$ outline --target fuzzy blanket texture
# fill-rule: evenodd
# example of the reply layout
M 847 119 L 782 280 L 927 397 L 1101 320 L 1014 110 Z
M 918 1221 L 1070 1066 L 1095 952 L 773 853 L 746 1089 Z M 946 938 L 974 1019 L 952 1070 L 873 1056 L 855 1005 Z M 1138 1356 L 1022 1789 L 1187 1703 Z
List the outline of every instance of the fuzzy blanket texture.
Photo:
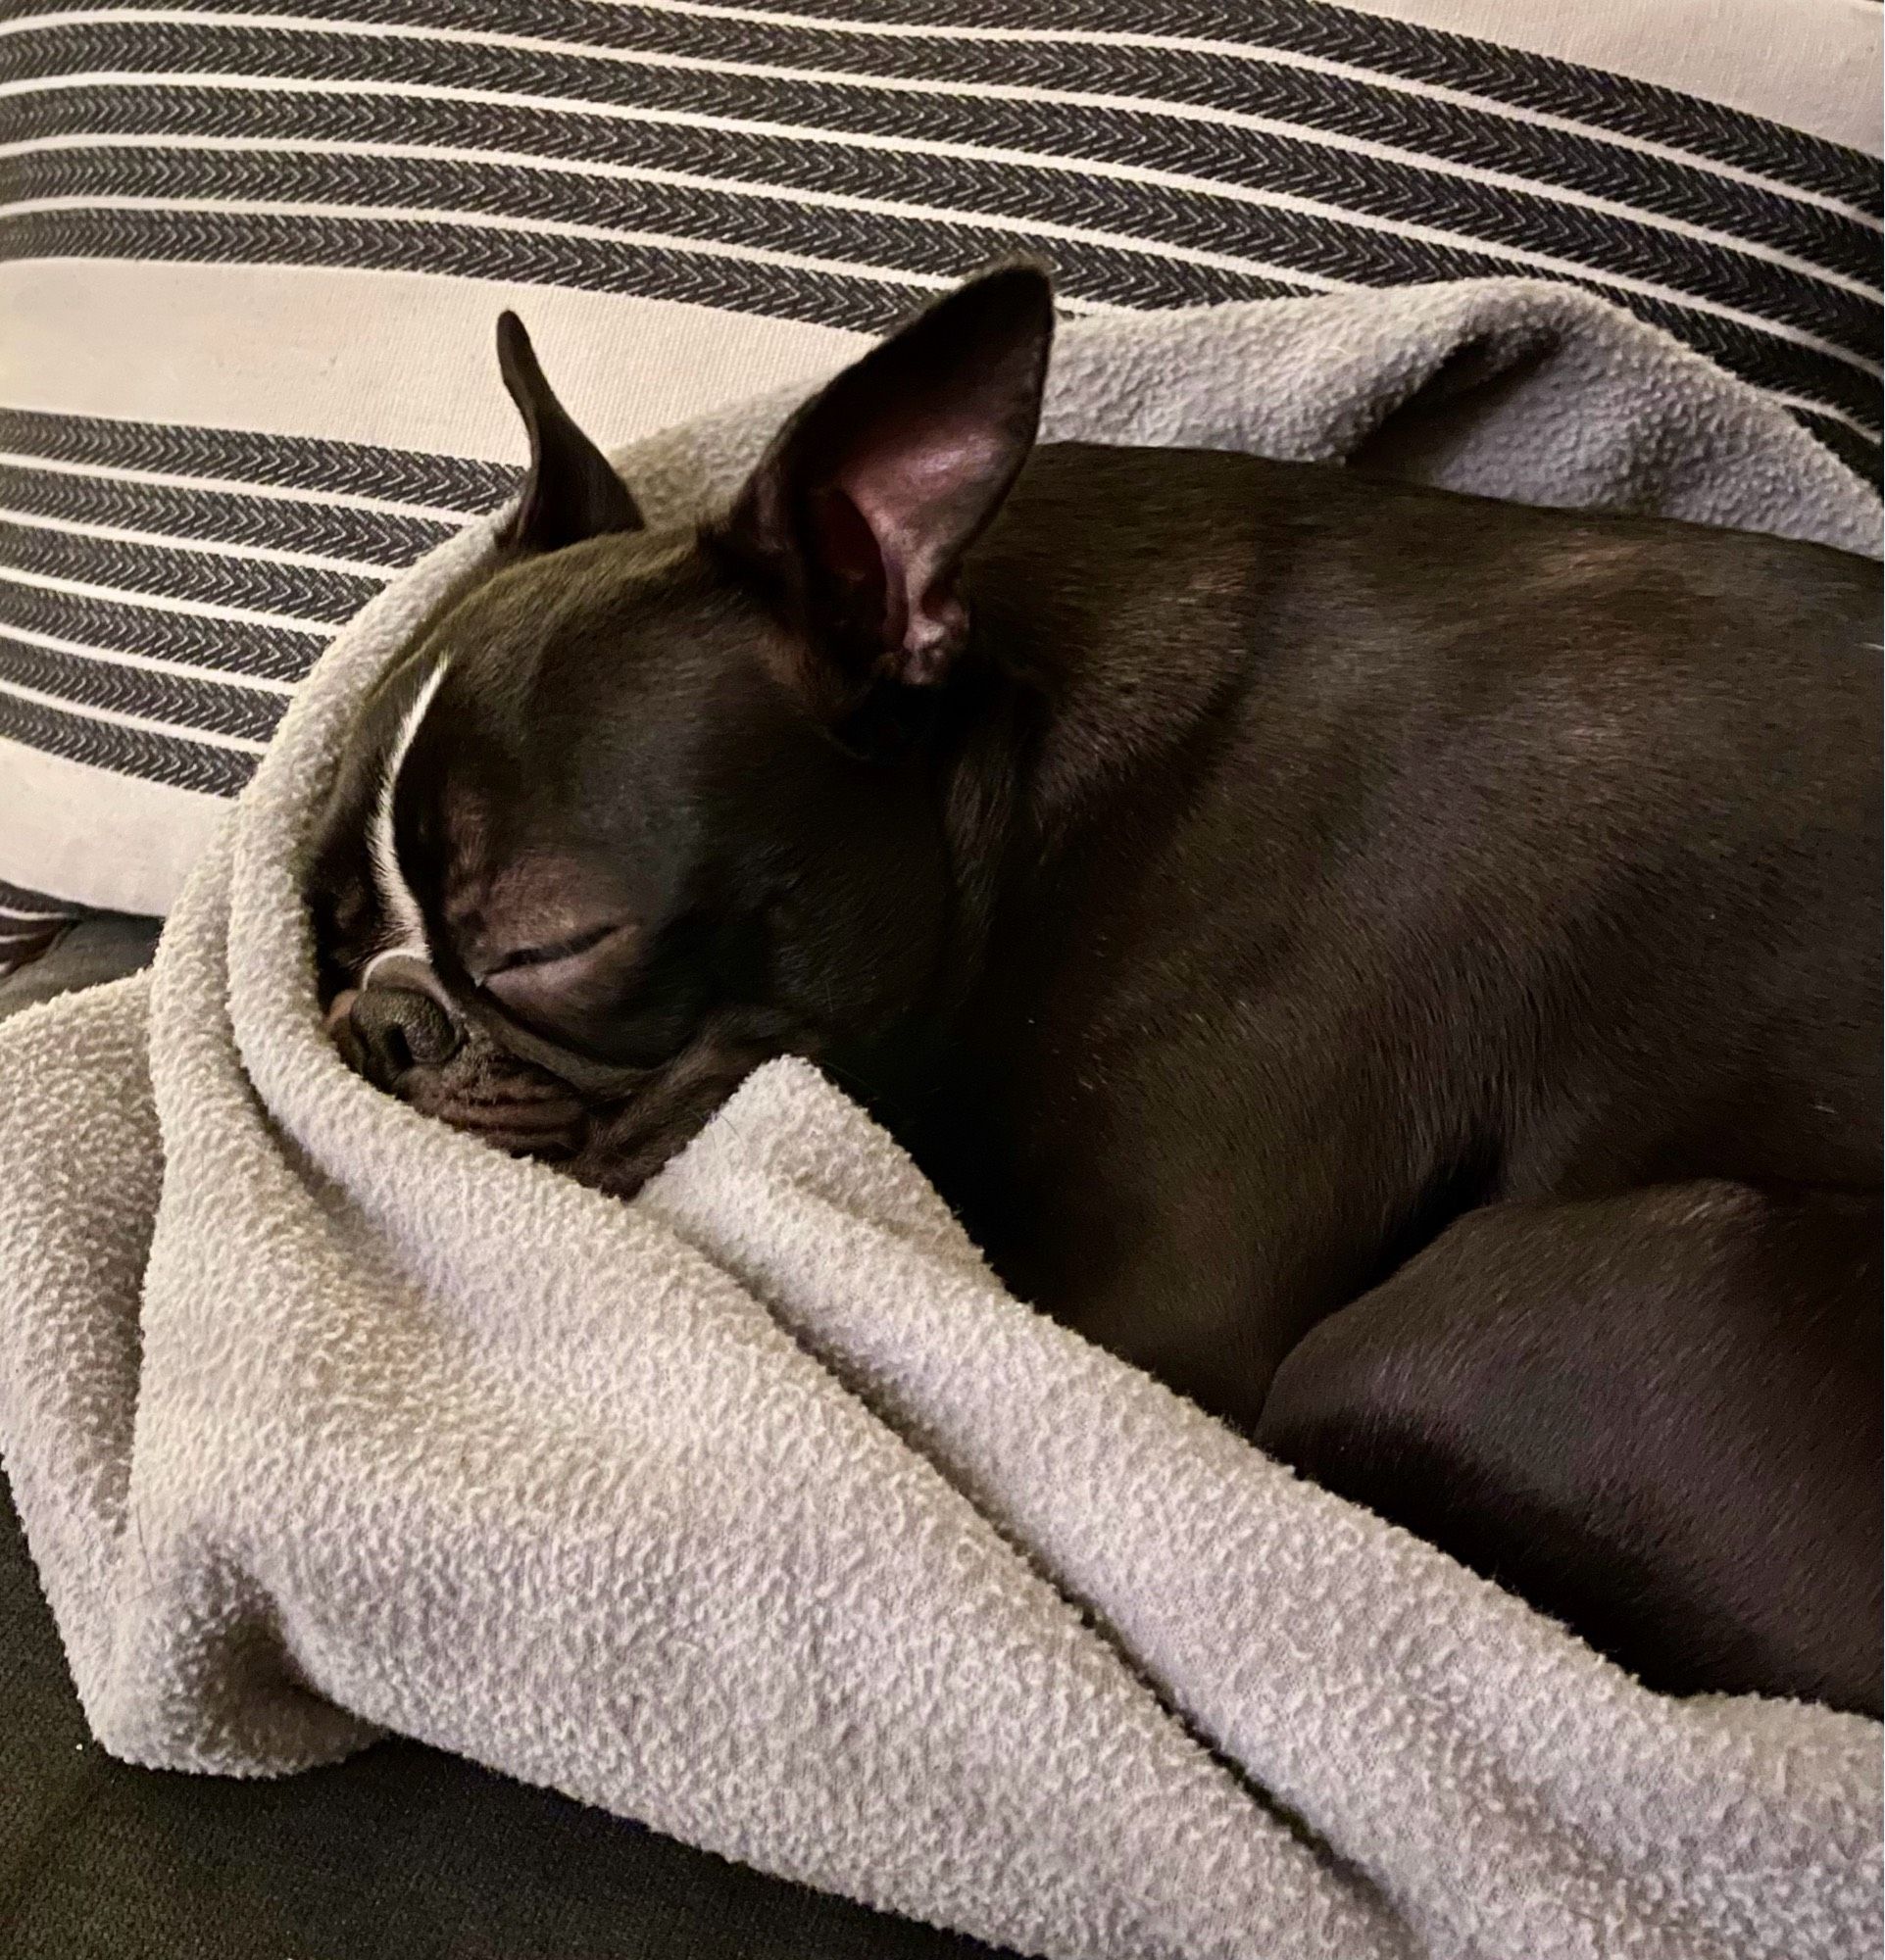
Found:
M 429 1122 L 346 1071 L 322 1035 L 296 860 L 361 694 L 438 597 L 478 572 L 493 531 L 478 523 L 395 583 L 335 641 L 171 919 L 152 973 L 27 1010 L 0 1034 L 0 1447 L 92 1730 L 107 1749 L 137 1763 L 241 1776 L 289 1773 L 404 1733 L 778 1874 L 1056 1960 L 1641 1956 L 1853 1960 L 1880 1952 L 1880 1730 L 1797 1703 L 1653 1695 L 1560 1628 L 1414 1539 L 1297 1479 L 1168 1392 L 1010 1298 L 895 1144 L 805 1063 L 765 1067 L 649 1191 L 624 1205 Z M 1411 477 L 1530 502 L 1651 511 L 1877 552 L 1878 503 L 1775 407 L 1647 327 L 1563 285 L 1492 281 L 1079 321 L 1062 334 L 1047 435 L 1359 461 Z M 642 446 L 622 467 L 656 522 L 726 495 L 786 405 L 771 400 Z

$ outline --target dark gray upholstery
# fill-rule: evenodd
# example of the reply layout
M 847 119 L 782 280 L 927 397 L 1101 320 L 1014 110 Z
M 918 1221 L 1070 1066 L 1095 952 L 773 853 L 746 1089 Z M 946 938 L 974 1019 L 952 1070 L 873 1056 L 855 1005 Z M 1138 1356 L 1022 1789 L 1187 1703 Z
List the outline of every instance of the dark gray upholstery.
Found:
M 50 950 L 0 981 L 0 1019 L 62 994 L 124 977 L 149 963 L 161 926 L 160 920 L 124 914 L 101 912 L 85 915 L 60 936 Z

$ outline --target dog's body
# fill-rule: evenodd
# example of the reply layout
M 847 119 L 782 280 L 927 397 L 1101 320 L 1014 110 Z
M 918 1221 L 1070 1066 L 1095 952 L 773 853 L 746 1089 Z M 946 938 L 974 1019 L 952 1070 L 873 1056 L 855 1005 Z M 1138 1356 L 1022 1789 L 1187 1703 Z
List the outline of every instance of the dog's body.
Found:
M 1798 1692 L 1878 1709 L 1879 697 L 1876 569 L 1821 548 L 1644 520 L 1540 512 L 1231 455 L 1030 446 L 1046 325 L 1012 272 L 959 294 L 945 346 L 917 327 L 851 371 L 785 432 L 725 524 L 652 538 L 521 376 L 538 463 L 508 567 L 432 628 L 365 729 L 318 874 L 337 1024 L 367 1070 L 417 1102 L 630 1191 L 769 1054 L 805 1052 L 872 1107 L 941 1188 L 1014 1290 L 1181 1389 L 1314 1474 L 1515 1585 L 1662 1686 Z M 389 916 L 405 923 L 404 960 L 354 992 Z

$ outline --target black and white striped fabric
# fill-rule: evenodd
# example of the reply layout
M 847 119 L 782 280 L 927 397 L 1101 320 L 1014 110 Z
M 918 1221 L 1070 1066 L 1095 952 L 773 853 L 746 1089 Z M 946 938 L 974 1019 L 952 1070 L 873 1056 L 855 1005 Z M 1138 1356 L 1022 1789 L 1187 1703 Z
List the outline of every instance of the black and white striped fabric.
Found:
M 1575 281 L 1657 322 L 1772 395 L 1857 468 L 1876 474 L 1879 455 L 1880 171 L 1872 155 L 1693 94 L 1317 0 L 797 0 L 762 7 L 669 0 L 195 0 L 187 6 L 0 4 L 0 867 L 21 914 L 37 887 L 120 908 L 161 909 L 202 837 L 204 813 L 244 782 L 294 686 L 329 636 L 386 578 L 510 487 L 516 444 L 483 349 L 497 310 L 520 303 L 587 422 L 612 441 L 778 380 L 817 372 L 988 258 L 1024 250 L 1056 265 L 1068 310 L 1142 309 L 1515 271 Z
M 391 575 L 448 537 L 468 516 L 499 507 L 516 483 L 509 466 L 327 442 L 0 410 L 0 736 L 96 766 L 224 798 L 240 790 L 291 693 L 328 639 Z

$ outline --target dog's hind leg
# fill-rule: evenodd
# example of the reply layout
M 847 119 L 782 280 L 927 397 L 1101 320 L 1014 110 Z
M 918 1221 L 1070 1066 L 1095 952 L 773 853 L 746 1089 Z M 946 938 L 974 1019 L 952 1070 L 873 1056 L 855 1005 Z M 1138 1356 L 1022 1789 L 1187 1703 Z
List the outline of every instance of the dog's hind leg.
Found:
M 1768 1194 L 1730 1184 L 1694 1182 L 1577 1202 L 1498 1204 L 1467 1213 L 1383 1284 L 1318 1325 L 1286 1357 L 1263 1409 L 1256 1441 L 1319 1483 L 1399 1522 L 1563 1620 L 1653 1687 L 1675 1692 L 1754 1690 L 1880 1713 L 1881 1498 L 1879 1210 L 1875 1200 L 1826 1193 Z

